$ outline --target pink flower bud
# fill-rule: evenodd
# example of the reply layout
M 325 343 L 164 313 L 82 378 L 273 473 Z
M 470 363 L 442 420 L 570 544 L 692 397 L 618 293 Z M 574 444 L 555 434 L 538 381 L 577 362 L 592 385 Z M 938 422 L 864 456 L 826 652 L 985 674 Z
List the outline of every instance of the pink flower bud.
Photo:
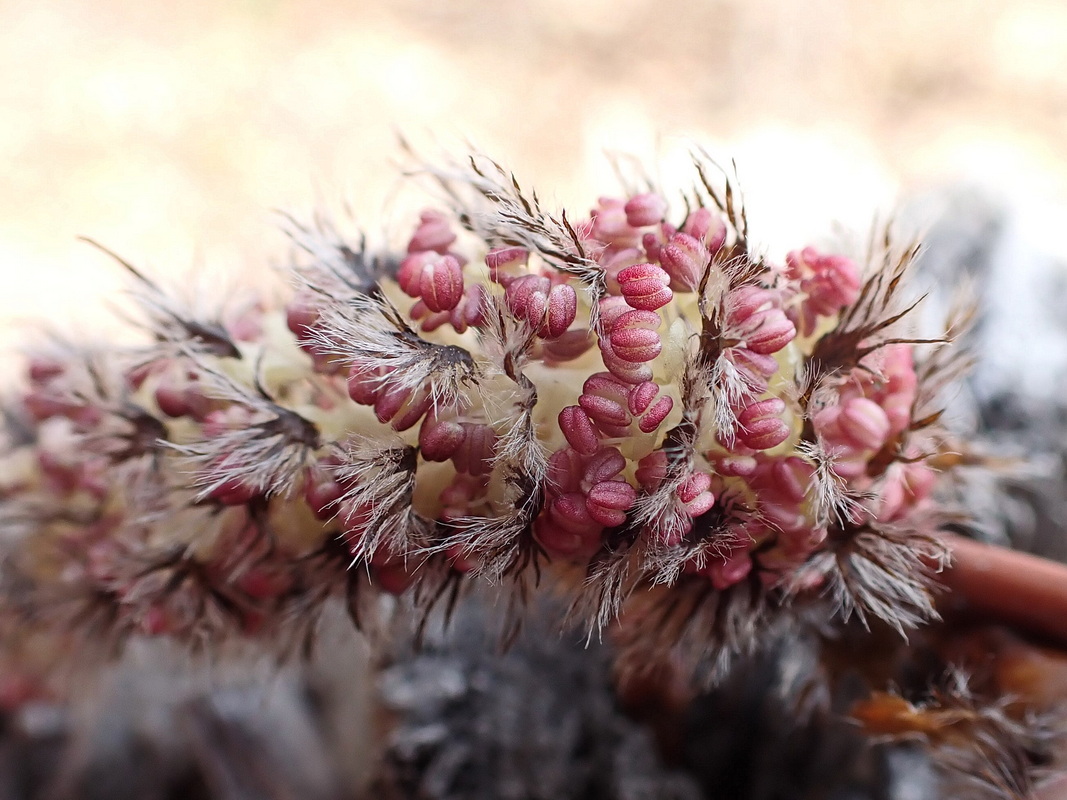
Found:
M 727 232 L 725 220 L 721 216 L 712 213 L 710 209 L 702 207 L 692 212 L 687 219 L 683 227 L 683 232 L 703 243 L 711 253 L 717 252 L 722 246 L 725 241 Z
M 598 308 L 601 327 L 606 331 L 610 331 L 615 322 L 624 314 L 631 310 L 631 307 L 626 303 L 625 299 L 619 296 L 609 296 L 601 299 L 598 304 Z
M 379 369 L 360 364 L 352 364 L 347 380 L 347 388 L 350 398 L 355 402 L 362 405 L 375 405 L 382 388 L 382 377 Z
M 779 494 L 794 503 L 800 503 L 805 500 L 812 485 L 815 469 L 812 464 L 796 456 L 792 456 L 773 463 L 771 470 L 771 479 L 773 483 L 773 491 Z
M 312 467 L 307 470 L 304 486 L 304 495 L 306 503 L 316 518 L 323 521 L 331 519 L 337 511 L 336 505 L 345 492 L 344 487 L 326 470 L 320 467 Z
M 652 379 L 653 371 L 647 363 L 632 362 L 619 357 L 613 349 L 610 338 L 603 338 L 599 342 L 604 365 L 611 374 L 623 382 L 630 384 L 638 384 Z
M 425 265 L 431 261 L 436 259 L 440 256 L 430 251 L 411 254 L 402 260 L 397 271 L 396 280 L 402 291 L 409 296 L 415 298 L 419 297 L 421 293 L 421 279 Z
M 480 327 L 485 324 L 485 315 L 487 298 L 484 287 L 478 284 L 474 284 L 467 287 L 461 300 L 451 312 L 450 321 L 457 333 L 464 333 L 469 326 Z
M 547 481 L 551 490 L 561 494 L 579 491 L 583 467 L 581 454 L 569 446 L 557 451 L 550 456 L 548 462 Z
M 890 432 L 890 421 L 884 410 L 876 403 L 866 398 L 852 398 L 843 405 L 837 420 L 838 428 L 850 443 L 861 449 L 878 450 L 886 441 Z
M 766 450 L 777 446 L 789 438 L 791 432 L 789 426 L 779 417 L 786 409 L 785 403 L 779 398 L 773 397 L 748 405 L 738 416 L 738 425 L 737 438 L 746 446 L 754 450 Z
M 582 394 L 579 398 L 579 405 L 597 425 L 609 435 L 622 436 L 626 433 L 624 429 L 631 423 L 631 416 L 627 409 L 628 386 L 607 372 L 600 372 L 589 377 L 583 386 Z
M 653 491 L 658 488 L 666 477 L 668 469 L 668 461 L 667 454 L 661 450 L 657 450 L 640 459 L 635 475 L 638 481 L 646 491 Z
M 581 475 L 580 487 L 582 491 L 587 492 L 598 483 L 611 480 L 625 469 L 626 459 L 616 447 L 603 447 L 587 460 Z
M 596 452 L 599 447 L 599 438 L 592 421 L 583 409 L 578 406 L 568 406 L 559 413 L 558 419 L 559 425 L 569 444 L 578 452 L 585 455 L 591 455 Z
M 385 592 L 397 596 L 403 594 L 411 585 L 415 578 L 414 562 L 409 564 L 402 558 L 382 558 L 381 560 L 376 556 L 371 565 L 372 582 Z
M 639 233 L 628 223 L 623 201 L 615 198 L 601 198 L 598 202 L 598 208 L 593 211 L 592 236 L 598 241 L 619 247 L 632 246 L 639 240 Z
M 452 462 L 458 472 L 474 475 L 484 475 L 491 471 L 497 439 L 496 434 L 492 427 L 486 424 L 463 422 L 462 426 L 464 434 L 462 441 L 452 457 Z
M 744 580 L 752 570 L 752 560 L 749 551 L 742 549 L 732 552 L 721 560 L 715 559 L 709 564 L 705 571 L 715 589 L 722 591 Z
M 674 295 L 668 287 L 670 276 L 659 266 L 652 264 L 636 264 L 619 271 L 618 280 L 621 291 L 627 302 L 632 308 L 653 311 L 670 303 Z
M 209 495 L 212 499 L 222 504 L 231 506 L 244 505 L 250 502 L 261 494 L 255 487 L 241 480 L 234 478 L 226 481 L 212 490 Z
M 710 262 L 710 253 L 699 240 L 685 233 L 677 233 L 660 250 L 659 257 L 660 263 L 671 279 L 671 286 L 681 291 L 693 291 L 698 288 L 701 279 Z
M 658 356 L 662 348 L 661 338 L 657 330 L 661 323 L 661 319 L 655 311 L 641 310 L 633 310 L 624 314 L 617 319 L 612 327 L 610 336 L 611 348 L 616 356 L 626 361 L 641 363 L 650 361 Z
M 318 320 L 321 312 L 321 306 L 315 299 L 305 294 L 298 294 L 286 307 L 286 321 L 288 329 L 299 339 L 308 339 L 311 335 L 311 329 Z
M 377 397 L 374 404 L 375 415 L 381 423 L 390 422 L 394 430 L 401 431 L 406 430 L 414 426 L 430 407 L 432 403 L 432 398 L 429 392 L 420 390 L 415 392 L 394 386 L 386 386 Z
M 529 274 L 516 278 L 510 282 L 505 291 L 505 302 L 510 311 L 519 319 L 529 319 L 529 306 L 532 298 L 538 295 L 547 300 L 547 295 L 550 289 L 550 281 L 546 276 Z M 540 314 L 534 313 L 535 326 L 540 323 L 539 317 L 545 312 L 542 305 Z
M 586 500 L 587 510 L 590 517 L 602 525 L 612 527 L 623 524 L 626 519 L 626 511 L 631 508 L 636 499 L 637 494 L 633 487 L 625 481 L 612 480 L 598 483 L 589 491 Z
M 548 305 L 546 318 L 547 338 L 557 338 L 565 333 L 576 318 L 577 308 L 577 296 L 573 287 L 566 284 L 558 284 L 551 289 L 548 298 Z
M 419 285 L 419 293 L 429 309 L 435 312 L 452 310 L 458 305 L 463 293 L 463 276 L 459 262 L 452 255 L 445 255 L 426 263 L 421 273 Z
M 662 221 L 667 210 L 667 203 L 660 195 L 652 193 L 643 193 L 630 198 L 625 204 L 624 209 L 626 216 L 627 224 L 634 228 L 644 227 L 656 224 Z
M 528 261 L 529 253 L 525 249 L 518 247 L 506 247 L 492 250 L 485 256 L 485 262 L 488 268 L 490 279 L 506 288 L 511 282 L 524 273 Z
M 586 329 L 576 329 L 567 331 L 558 338 L 544 343 L 542 351 L 546 360 L 550 362 L 566 362 L 579 357 L 588 351 L 596 341 L 592 332 Z
M 681 483 L 676 491 L 677 497 L 682 503 L 687 514 L 694 518 L 703 514 L 710 510 L 714 505 L 716 498 L 710 490 L 711 484 L 711 477 L 707 473 L 699 472 L 694 472 Z
M 779 351 L 787 345 L 796 337 L 797 331 L 795 326 L 780 309 L 770 309 L 759 313 L 763 316 L 759 328 L 745 337 L 745 344 L 748 349 L 757 354 L 768 355 Z
M 567 529 L 556 521 L 556 517 L 550 505 L 548 514 L 540 516 L 536 521 L 534 531 L 538 542 L 552 555 L 558 557 L 576 558 L 591 555 L 599 545 L 600 537 L 600 525 L 583 528 L 577 533 Z
M 418 441 L 420 453 L 427 461 L 438 462 L 443 462 L 451 458 L 463 443 L 466 433 L 462 425 L 458 422 L 446 420 L 438 420 L 434 415 L 427 415 L 420 429 Z
M 644 433 L 649 433 L 655 430 L 669 414 L 673 408 L 673 399 L 669 396 L 658 397 L 660 389 L 659 384 L 649 381 L 633 387 L 630 391 L 628 397 L 628 406 L 631 413 L 639 417 L 638 427 Z
M 569 532 L 578 534 L 599 533 L 602 526 L 590 515 L 585 498 L 581 493 L 567 493 L 555 499 L 550 506 L 549 515 L 552 521 Z
M 408 244 L 407 251 L 411 253 L 423 251 L 435 251 L 441 254 L 447 253 L 449 247 L 457 238 L 450 228 L 448 218 L 440 212 L 433 210 L 426 210 L 420 216 L 420 222 Z

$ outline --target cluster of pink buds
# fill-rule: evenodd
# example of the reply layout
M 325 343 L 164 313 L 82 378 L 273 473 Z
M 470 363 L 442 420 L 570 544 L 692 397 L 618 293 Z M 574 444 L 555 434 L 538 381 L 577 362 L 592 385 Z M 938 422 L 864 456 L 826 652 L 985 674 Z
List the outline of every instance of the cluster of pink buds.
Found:
M 893 614 L 840 575 L 838 555 L 892 525 L 885 547 L 907 547 L 900 530 L 923 528 L 921 509 L 939 476 L 926 461 L 943 446 L 917 366 L 924 353 L 900 326 L 899 281 L 864 274 L 850 259 L 808 248 L 787 254 L 783 267 L 753 253 L 746 220 L 728 184 L 716 191 L 699 165 L 700 182 L 679 211 L 657 190 L 601 200 L 584 219 L 549 213 L 506 174 L 477 163 L 465 180 L 439 175 L 460 213 L 423 212 L 408 241 L 376 254 L 328 229 L 294 229 L 293 298 L 282 308 L 259 305 L 235 320 L 168 307 L 152 283 L 146 308 L 153 344 L 104 359 L 76 351 L 31 360 L 26 388 L 9 406 L 12 425 L 0 500 L 34 528 L 12 561 L 31 584 L 87 604 L 110 602 L 132 630 L 201 637 L 232 627 L 247 635 L 270 636 L 340 595 L 354 610 L 377 590 L 433 599 L 453 582 L 518 576 L 526 570 L 586 571 L 572 591 L 594 598 L 593 625 L 626 610 L 607 606 L 651 586 L 696 586 L 702 592 L 765 598 L 839 592 L 867 614 Z M 187 610 L 214 607 L 206 633 Z

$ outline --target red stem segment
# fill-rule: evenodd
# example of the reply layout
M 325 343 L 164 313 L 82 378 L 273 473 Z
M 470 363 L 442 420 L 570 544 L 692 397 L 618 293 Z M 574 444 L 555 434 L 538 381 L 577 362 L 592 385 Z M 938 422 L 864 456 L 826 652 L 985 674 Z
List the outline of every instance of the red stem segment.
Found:
M 947 538 L 952 554 L 952 564 L 939 575 L 940 582 L 950 590 L 949 604 L 959 603 L 964 609 L 1052 640 L 1067 647 L 1067 565 L 1010 549 L 981 543 L 948 533 Z

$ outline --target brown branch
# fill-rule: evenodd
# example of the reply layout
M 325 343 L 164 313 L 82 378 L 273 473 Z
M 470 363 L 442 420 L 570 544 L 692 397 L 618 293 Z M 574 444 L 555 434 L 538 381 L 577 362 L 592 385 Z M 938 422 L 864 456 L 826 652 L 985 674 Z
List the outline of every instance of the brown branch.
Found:
M 954 534 L 947 534 L 946 538 L 952 554 L 951 565 L 938 575 L 941 582 L 950 592 L 944 603 L 945 610 L 979 615 L 1048 639 L 1062 646 L 1067 646 L 1067 565 L 1007 548 L 980 543 Z

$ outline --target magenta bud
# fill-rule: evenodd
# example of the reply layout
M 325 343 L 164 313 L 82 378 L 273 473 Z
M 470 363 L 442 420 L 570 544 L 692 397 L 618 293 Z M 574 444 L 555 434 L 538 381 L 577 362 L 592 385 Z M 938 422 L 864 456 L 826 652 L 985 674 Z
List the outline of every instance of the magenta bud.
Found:
M 307 504 L 316 518 L 323 521 L 331 519 L 336 511 L 336 504 L 344 494 L 344 489 L 341 484 L 334 480 L 324 471 L 317 469 L 309 469 L 306 478 L 304 488 L 304 496 Z
M 506 247 L 492 250 L 484 258 L 489 271 L 489 276 L 492 281 L 506 287 L 514 280 L 522 274 L 528 262 L 529 252 L 519 247 Z
M 721 216 L 714 214 L 707 208 L 699 208 L 690 214 L 682 228 L 685 233 L 702 242 L 712 254 L 716 252 L 724 245 L 727 232 L 725 221 Z
M 581 479 L 581 490 L 588 492 L 593 485 L 604 481 L 608 481 L 614 478 L 625 469 L 626 459 L 616 447 L 604 447 L 588 459 L 585 464 Z
M 812 483 L 815 469 L 810 463 L 798 457 L 794 456 L 781 460 L 774 464 L 771 472 L 774 482 L 774 488 L 791 501 L 799 504 L 804 500 Z
M 598 533 L 602 526 L 590 515 L 585 498 L 581 493 L 567 493 L 555 499 L 550 506 L 549 513 L 551 520 L 569 532 L 578 534 L 587 533 Z
M 886 441 L 890 432 L 890 421 L 885 411 L 875 402 L 867 398 L 857 397 L 849 400 L 843 406 L 837 420 L 839 429 L 851 443 L 860 448 L 870 450 L 878 450 Z
M 670 276 L 659 266 L 652 264 L 635 264 L 620 271 L 617 277 L 621 291 L 626 301 L 632 308 L 653 311 L 670 303 L 674 295 L 668 287 Z
M 286 321 L 288 329 L 299 339 L 306 339 L 310 337 L 310 330 L 320 317 L 320 306 L 310 297 L 298 295 L 286 306 Z
M 657 450 L 640 459 L 634 476 L 646 491 L 653 491 L 660 486 L 667 474 L 668 464 L 667 454 L 661 450 Z
M 761 313 L 765 315 L 761 325 L 752 333 L 745 337 L 746 348 L 760 355 L 768 355 L 779 351 L 791 342 L 796 336 L 797 332 L 794 323 L 788 319 L 780 309 L 770 309 Z
M 647 363 L 641 362 L 632 362 L 619 357 L 613 350 L 610 338 L 604 338 L 599 341 L 600 348 L 604 365 L 611 374 L 623 382 L 630 384 L 638 384 L 652 379 L 653 371 Z
M 362 365 L 352 364 L 347 379 L 347 390 L 350 397 L 354 402 L 363 405 L 374 405 L 377 401 L 378 397 L 382 390 L 382 383 L 380 370 Z
M 657 400 L 660 390 L 659 384 L 649 381 L 633 386 L 628 396 L 628 405 L 630 412 L 639 417 L 638 427 L 644 433 L 649 433 L 655 430 L 663 421 L 673 408 L 673 399 L 668 396 L 661 397 Z
M 543 348 L 543 353 L 548 360 L 558 362 L 569 361 L 579 357 L 588 351 L 595 342 L 595 336 L 587 329 L 574 329 L 567 331 L 558 338 L 544 343 Z
M 427 307 L 433 312 L 449 311 L 455 308 L 462 297 L 464 285 L 460 263 L 452 255 L 446 255 L 425 264 L 420 277 L 419 292 Z
M 423 271 L 426 264 L 439 256 L 431 252 L 420 252 L 409 255 L 402 260 L 397 270 L 396 279 L 402 291 L 409 296 L 415 298 L 419 297 L 421 293 L 421 280 Z
M 464 428 L 460 423 L 453 421 L 441 421 L 431 415 L 427 415 L 420 428 L 418 441 L 420 454 L 428 461 L 437 462 L 443 462 L 451 458 L 463 443 L 466 435 Z
M 413 253 L 424 251 L 435 251 L 442 254 L 447 253 L 449 247 L 457 238 L 450 228 L 448 218 L 440 212 L 432 210 L 426 210 L 420 216 L 420 222 L 408 244 L 407 251 Z
M 546 317 L 547 338 L 557 338 L 565 333 L 575 320 L 577 312 L 577 296 L 575 290 L 568 284 L 558 284 L 551 289 L 548 296 L 547 319 Z
M 611 348 L 616 356 L 626 361 L 641 363 L 650 361 L 658 356 L 662 348 L 662 342 L 657 330 L 662 320 L 656 312 L 647 310 L 633 310 L 624 314 L 617 319 L 612 327 L 610 336 Z
M 452 457 L 452 462 L 458 472 L 473 475 L 485 475 L 491 471 L 497 440 L 496 434 L 492 427 L 486 424 L 463 422 L 462 424 L 464 435 L 462 442 Z
M 412 392 L 411 390 L 395 386 L 386 386 L 380 393 L 374 403 L 375 414 L 381 423 L 390 422 L 395 431 L 403 431 L 413 427 L 432 404 L 432 399 L 429 393 L 424 391 Z
M 694 472 L 681 483 L 676 491 L 677 497 L 683 504 L 687 514 L 691 517 L 696 517 L 708 512 L 715 504 L 715 495 L 710 491 L 711 481 L 710 475 L 702 472 Z
M 599 447 L 599 438 L 593 423 L 585 411 L 578 406 L 568 406 L 559 413 L 558 419 L 559 425 L 569 444 L 578 452 L 585 455 L 591 455 L 596 452 Z
M 660 250 L 660 263 L 671 279 L 671 285 L 683 291 L 692 291 L 697 289 L 705 271 L 710 262 L 710 254 L 703 244 L 695 238 L 685 233 L 677 233 Z
M 548 464 L 547 480 L 551 488 L 560 493 L 564 493 L 578 491 L 582 477 L 582 455 L 569 446 L 555 452 L 549 457 Z
M 662 221 L 667 211 L 667 203 L 662 197 L 654 193 L 643 193 L 630 198 L 625 204 L 624 209 L 626 216 L 627 224 L 636 228 L 654 225 Z
M 589 377 L 583 386 L 582 394 L 579 398 L 579 405 L 601 427 L 607 426 L 616 428 L 628 426 L 632 419 L 625 405 L 629 387 L 607 372 L 600 372 Z
M 766 450 L 777 446 L 789 438 L 791 432 L 789 427 L 780 417 L 786 407 L 784 402 L 779 398 L 774 397 L 748 405 L 738 416 L 738 425 L 737 438 L 746 446 L 754 450 Z
M 587 512 L 595 521 L 605 526 L 612 527 L 623 524 L 626 518 L 625 512 L 631 508 L 637 497 L 636 490 L 625 481 L 612 480 L 600 482 L 591 488 L 586 498 Z

